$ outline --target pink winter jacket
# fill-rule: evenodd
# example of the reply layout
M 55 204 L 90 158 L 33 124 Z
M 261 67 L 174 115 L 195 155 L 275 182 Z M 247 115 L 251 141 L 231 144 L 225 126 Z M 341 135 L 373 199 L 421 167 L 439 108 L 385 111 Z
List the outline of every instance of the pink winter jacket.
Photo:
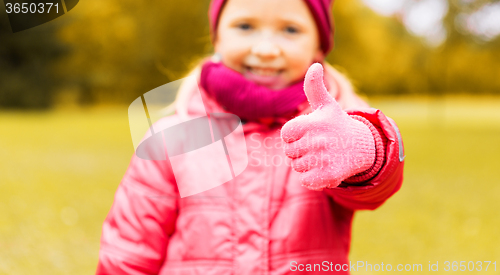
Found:
M 307 265 L 315 270 L 307 273 L 320 274 L 337 269 L 341 274 L 349 274 L 349 263 L 348 258 L 353 214 L 355 210 L 377 208 L 400 188 L 403 178 L 404 154 L 400 134 L 394 122 L 378 110 L 371 108 L 354 93 L 347 80 L 327 64 L 325 80 L 331 94 L 348 113 L 363 116 L 380 129 L 387 139 L 385 162 L 377 175 L 368 181 L 355 184 L 342 184 L 337 188 L 320 191 L 311 191 L 301 186 L 298 173 L 288 165 L 274 165 L 269 157 L 277 155 L 285 160 L 280 137 L 280 127 L 251 122 L 243 125 L 250 163 L 258 161 L 259 165 L 250 165 L 238 176 L 229 182 L 198 195 L 180 198 L 169 161 L 142 160 L 134 154 L 129 167 L 116 192 L 114 203 L 103 225 L 98 265 L 96 274 L 149 274 L 176 275 L 201 274 L 205 275 L 246 274 L 292 274 L 302 270 L 306 271 Z M 213 101 L 206 102 L 207 111 L 200 97 L 195 94 L 197 83 L 184 83 L 181 88 L 176 114 L 158 121 L 166 125 L 174 125 L 187 115 L 199 116 L 210 112 L 223 110 Z M 256 147 L 251 145 L 265 142 L 265 146 Z M 308 107 L 301 113 L 307 113 L 311 111 Z

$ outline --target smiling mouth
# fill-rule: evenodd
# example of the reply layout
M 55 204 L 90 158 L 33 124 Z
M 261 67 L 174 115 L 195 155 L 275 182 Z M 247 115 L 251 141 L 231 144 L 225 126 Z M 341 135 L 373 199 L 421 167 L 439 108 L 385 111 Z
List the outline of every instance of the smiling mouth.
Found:
M 244 66 L 245 70 L 250 73 L 258 76 L 269 77 L 275 77 L 281 74 L 284 70 L 284 69 L 267 68 L 259 67 Z

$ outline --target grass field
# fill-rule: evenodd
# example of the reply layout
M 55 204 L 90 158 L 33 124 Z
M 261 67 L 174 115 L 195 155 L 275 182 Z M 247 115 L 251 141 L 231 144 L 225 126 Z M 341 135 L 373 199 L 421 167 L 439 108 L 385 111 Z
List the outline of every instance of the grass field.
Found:
M 350 258 L 353 262 L 362 261 L 369 264 L 391 264 L 395 269 L 397 264 L 422 264 L 423 271 L 403 273 L 427 274 L 429 261 L 433 264 L 439 261 L 439 274 L 447 274 L 444 261 L 497 261 L 497 271 L 490 265 L 488 272 L 476 272 L 464 272 L 470 274 L 500 274 L 500 98 L 376 98 L 371 100 L 372 106 L 377 107 L 396 121 L 402 133 L 406 151 L 405 178 L 402 189 L 377 211 L 363 211 L 356 214 L 354 225 Z M 127 106 L 114 108 L 103 108 L 73 111 L 59 110 L 48 112 L 0 112 L 0 274 L 93 274 L 96 267 L 102 223 L 112 203 L 115 191 L 126 169 L 133 151 L 128 125 Z M 371 272 L 363 267 L 351 274 L 381 274 L 386 272 Z

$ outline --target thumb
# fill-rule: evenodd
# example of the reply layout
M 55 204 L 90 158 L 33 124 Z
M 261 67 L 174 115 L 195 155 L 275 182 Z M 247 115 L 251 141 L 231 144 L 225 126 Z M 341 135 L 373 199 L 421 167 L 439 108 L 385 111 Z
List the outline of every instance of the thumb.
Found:
M 335 102 L 333 98 L 329 93 L 326 88 L 323 81 L 323 66 L 319 63 L 315 63 L 310 66 L 306 74 L 304 84 L 304 90 L 310 104 L 313 110 L 318 109 L 325 105 Z

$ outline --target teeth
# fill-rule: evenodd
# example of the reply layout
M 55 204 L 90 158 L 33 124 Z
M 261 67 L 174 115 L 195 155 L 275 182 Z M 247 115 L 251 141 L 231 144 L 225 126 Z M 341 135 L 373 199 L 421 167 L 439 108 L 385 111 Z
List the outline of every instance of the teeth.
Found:
M 266 69 L 254 68 L 250 68 L 250 71 L 254 74 L 264 76 L 275 76 L 279 74 L 279 70 L 271 69 Z

